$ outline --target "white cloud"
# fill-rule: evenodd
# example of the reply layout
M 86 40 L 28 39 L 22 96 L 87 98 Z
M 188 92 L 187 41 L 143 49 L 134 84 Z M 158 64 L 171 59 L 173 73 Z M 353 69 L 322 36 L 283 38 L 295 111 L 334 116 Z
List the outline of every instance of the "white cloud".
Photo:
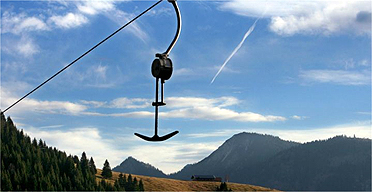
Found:
M 361 60 L 358 64 L 358 65 L 366 67 L 370 66 L 370 61 L 369 63 L 367 59 L 363 59 L 365 60 Z
M 220 8 L 223 10 L 231 11 L 237 14 L 252 17 L 259 17 L 263 12 L 265 16 L 271 18 L 271 21 L 269 25 L 270 30 L 280 35 L 309 34 L 321 34 L 328 35 L 338 33 L 353 33 L 359 35 L 365 34 L 370 35 L 371 31 L 371 5 L 369 1 L 352 1 L 348 0 L 340 1 L 298 1 L 292 0 L 270 1 L 268 2 L 258 1 L 232 0 L 234 1 L 222 2 Z
M 86 152 L 87 156 L 92 156 L 94 160 L 97 167 L 101 167 L 107 158 L 111 164 L 111 165 L 115 165 L 121 162 L 126 156 L 126 154 L 119 150 L 112 144 L 110 140 L 107 140 L 102 137 L 98 129 L 90 127 L 76 128 L 68 130 L 50 130 L 34 128 L 30 127 L 31 128 L 24 127 L 24 132 L 32 138 L 42 139 L 46 142 L 48 146 L 52 146 L 64 151 L 68 154 L 76 155 L 81 157 L 82 152 Z
M 239 104 L 241 101 L 234 97 L 228 97 L 212 98 L 192 97 L 168 97 L 167 100 L 167 106 L 173 108 L 197 107 L 211 107 L 216 106 L 221 107 L 225 107 Z
M 337 135 L 345 135 L 349 137 L 353 137 L 354 135 L 359 138 L 368 138 L 372 139 L 371 122 L 369 121 L 365 121 L 361 122 L 357 122 L 348 124 L 336 125 L 328 127 L 321 127 L 309 129 L 273 129 L 257 128 L 235 129 L 230 129 L 211 131 L 207 133 L 198 133 L 188 134 L 187 137 L 196 138 L 203 138 L 220 137 L 226 139 L 234 134 L 242 132 L 252 132 L 264 134 L 269 134 L 274 136 L 278 136 L 284 140 L 288 140 L 302 143 L 309 142 L 317 140 L 324 140 L 333 137 Z
M 311 129 L 301 130 L 263 130 L 254 130 L 255 132 L 264 133 L 268 133 L 279 137 L 285 140 L 297 141 L 302 143 L 309 142 L 316 140 L 322 140 L 327 139 L 333 137 L 337 135 L 345 135 L 351 137 L 355 136 L 361 138 L 371 138 L 371 124 L 369 120 L 368 122 L 364 122 L 354 123 L 342 125 L 337 125 L 329 127 L 323 127 Z
M 129 98 L 121 97 L 123 98 L 118 98 L 113 100 L 111 103 L 110 107 L 117 108 L 137 109 L 140 108 L 146 108 L 150 106 L 151 106 L 151 100 L 147 99 L 139 98 Z
M 234 97 L 230 97 L 210 98 L 212 99 L 197 97 L 170 97 L 166 100 L 168 108 L 174 109 L 169 111 L 162 112 L 158 113 L 161 118 L 182 118 L 204 120 L 227 120 L 243 122 L 263 122 L 284 121 L 287 119 L 281 116 L 267 115 L 263 115 L 251 112 L 237 112 L 233 110 L 225 108 L 226 107 L 238 105 L 241 101 Z M 150 106 L 149 100 L 136 98 L 134 99 L 120 98 L 115 100 L 107 107 L 126 108 L 144 108 Z M 153 112 L 143 111 L 138 111 L 134 112 L 105 114 L 99 113 L 83 113 L 87 115 L 104 116 L 117 116 L 135 118 L 146 118 L 153 117 Z
M 237 112 L 233 110 L 224 108 L 226 107 L 233 106 L 242 102 L 234 97 L 230 97 L 210 98 L 212 99 L 197 97 L 170 97 L 166 100 L 168 108 L 173 109 L 173 110 L 158 113 L 161 118 L 182 118 L 204 120 L 229 120 L 243 122 L 262 122 L 285 121 L 286 119 L 285 117 L 270 115 L 262 115 L 257 113 L 249 112 Z M 112 101 L 112 106 L 116 107 L 125 108 L 143 108 L 151 106 L 148 99 L 136 99 L 120 98 Z M 105 116 L 116 116 L 136 118 L 153 117 L 153 112 L 143 111 L 134 112 L 110 114 L 90 113 L 90 115 Z M 134 102 L 140 102 L 137 104 Z
M 80 102 L 85 105 L 88 105 L 93 107 L 96 108 L 102 107 L 106 105 L 106 102 L 96 101 L 91 101 L 81 100 Z
M 19 34 L 23 32 L 36 31 L 42 31 L 49 30 L 49 28 L 43 20 L 34 16 L 29 17 L 24 13 L 17 14 L 6 11 L 3 14 L 1 19 L 2 23 L 2 28 L 1 32 L 4 33 L 8 33 Z
M 293 119 L 298 120 L 308 119 L 307 118 L 309 117 L 303 116 L 294 115 L 290 117 Z
M 107 12 L 104 13 L 105 16 L 111 20 L 116 23 L 120 26 L 122 26 L 128 22 L 133 18 L 136 17 L 134 16 L 136 15 L 127 13 L 118 9 L 114 9 L 114 10 Z M 138 23 L 134 22 L 135 23 L 131 23 L 126 29 L 127 30 L 134 35 L 140 39 L 145 43 L 148 38 L 148 36 L 146 32 L 140 27 Z
M 190 77 L 191 75 L 195 75 L 195 73 L 192 69 L 188 68 L 181 68 L 179 69 L 174 69 L 173 75 L 176 76 L 183 76 Z
M 117 9 L 115 4 L 123 1 L 116 1 L 108 0 L 106 1 L 91 1 L 77 2 L 75 3 L 77 8 L 79 12 L 79 14 L 90 15 L 95 15 L 99 14 L 103 15 L 119 25 L 122 26 L 136 16 L 133 14 L 128 13 L 121 10 Z M 140 39 L 145 42 L 147 40 L 148 36 L 146 32 L 140 27 L 138 23 L 134 22 L 129 25 L 126 30 L 127 30 L 134 35 Z M 165 13 L 165 11 L 161 11 L 161 13 Z
M 114 9 L 115 7 L 112 1 L 85 1 L 83 2 L 77 2 L 76 1 L 78 10 L 82 13 L 92 15 L 99 14 L 97 13 L 109 11 Z
M 284 121 L 287 119 L 281 116 L 267 115 L 263 115 L 252 112 L 239 112 L 225 108 L 238 105 L 241 101 L 234 97 L 225 97 L 206 99 L 208 98 L 192 97 L 171 97 L 167 99 L 169 109 L 173 110 L 158 113 L 161 118 L 180 118 L 204 120 L 218 121 L 219 120 L 226 120 L 244 122 L 265 122 Z M 34 99 L 28 99 L 26 98 L 11 110 L 13 111 L 26 113 L 32 111 L 46 113 L 55 113 L 73 115 L 101 116 L 135 118 L 153 118 L 154 115 L 152 111 L 135 111 L 120 113 L 105 113 L 93 112 L 88 109 L 93 108 L 116 108 L 135 109 L 151 107 L 151 99 L 135 98 L 119 98 L 115 99 L 110 102 L 98 101 L 80 101 L 80 103 L 75 103 L 67 101 L 41 101 Z M 1 93 L 2 107 L 9 106 L 18 99 L 6 89 L 2 88 Z
M 3 45 L 1 46 L 1 50 L 10 55 L 12 55 L 16 57 L 24 57 L 28 58 L 34 55 L 39 52 L 40 48 L 39 47 L 34 41 L 34 40 L 27 35 L 26 34 L 22 34 L 20 38 L 14 39 L 4 39 L 3 41 Z M 18 68 L 22 66 L 22 70 L 25 71 L 27 67 L 26 66 L 25 64 L 18 64 Z M 12 62 L 13 65 L 16 62 Z
M 160 8 L 154 9 L 150 11 L 149 10 L 149 15 L 154 16 L 158 16 L 163 15 L 172 16 L 173 12 L 174 12 L 171 8 L 167 7 L 162 7 Z
M 170 118 L 186 118 L 206 120 L 230 120 L 244 122 L 266 122 L 281 121 L 285 121 L 286 119 L 285 117 L 269 115 L 265 116 L 257 113 L 249 112 L 238 112 L 228 109 L 221 108 L 217 107 L 194 107 L 192 108 L 187 108 L 175 110 L 172 110 L 168 112 L 161 112 L 159 117 Z
M 371 75 L 369 71 L 367 70 L 361 71 L 357 71 L 335 70 L 308 70 L 306 71 L 301 71 L 299 76 L 304 80 L 307 82 L 330 83 L 334 83 L 344 85 L 366 85 L 370 84 L 371 80 Z
M 58 27 L 67 29 L 77 27 L 88 22 L 88 19 L 83 15 L 78 13 L 74 13 L 70 12 L 63 16 L 56 15 L 49 18 L 49 22 L 53 23 L 54 24 Z
M 24 100 L 23 100 L 11 109 L 11 113 L 27 113 L 32 112 L 51 113 L 68 114 L 73 115 L 77 115 L 81 113 L 87 109 L 87 107 L 83 105 L 66 101 L 41 101 L 34 99 L 25 98 Z M 15 96 L 14 97 L 14 93 L 10 91 L 10 89 L 5 88 L 1 85 L 1 109 L 4 109 L 12 104 L 20 98 Z
M 22 55 L 26 57 L 29 57 L 39 52 L 39 47 L 34 42 L 31 38 L 24 36 L 23 35 L 18 43 L 17 41 L 16 47 L 15 47 L 18 52 Z
M 74 69 L 70 69 L 66 72 L 69 76 L 68 80 L 70 81 L 71 85 L 79 86 L 79 87 L 83 85 L 84 86 L 98 88 L 110 88 L 115 87 L 116 84 L 121 80 L 120 73 L 117 73 L 117 71 L 110 70 L 109 66 L 107 65 L 97 64 L 99 65 L 93 64 L 88 64 L 91 65 L 91 66 L 84 70 L 81 70 L 77 71 Z M 112 76 L 113 72 L 116 78 L 106 78 L 109 73 L 110 71 Z

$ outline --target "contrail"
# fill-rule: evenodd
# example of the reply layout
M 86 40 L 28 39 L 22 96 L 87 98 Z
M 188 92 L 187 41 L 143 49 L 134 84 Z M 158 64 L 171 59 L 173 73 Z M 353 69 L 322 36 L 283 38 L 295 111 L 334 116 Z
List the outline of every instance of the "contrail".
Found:
M 258 17 L 260 18 L 257 18 L 253 24 L 249 29 L 244 36 L 242 40 L 238 45 L 233 51 L 230 55 L 225 61 L 217 73 L 212 80 L 210 84 L 212 84 L 225 66 L 238 50 L 239 50 L 246 39 L 251 33 L 254 29 L 256 25 L 257 21 L 262 17 Z

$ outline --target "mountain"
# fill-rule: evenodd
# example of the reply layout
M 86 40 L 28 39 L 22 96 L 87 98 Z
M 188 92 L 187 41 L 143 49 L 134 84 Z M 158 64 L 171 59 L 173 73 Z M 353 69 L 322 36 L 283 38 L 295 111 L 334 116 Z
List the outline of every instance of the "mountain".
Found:
M 228 176 L 230 182 L 250 184 L 272 188 L 280 190 L 291 190 L 302 191 L 306 190 L 337 191 L 371 191 L 371 139 L 352 138 L 343 136 L 338 136 L 325 140 L 319 140 L 303 144 L 282 140 L 278 137 L 253 133 L 239 133 L 229 139 L 207 157 L 197 163 L 186 165 L 183 169 L 176 173 L 168 175 L 169 178 L 187 180 L 193 175 L 213 175 L 224 178 Z M 138 170 L 135 174 L 145 175 Z M 151 166 L 152 169 L 159 170 Z
M 371 191 L 371 139 L 350 138 L 343 136 L 337 136 L 327 140 L 306 143 L 286 150 L 279 153 L 267 161 L 258 168 L 260 170 L 252 180 L 248 181 L 249 183 L 284 190 L 315 190 L 328 191 L 332 190 L 343 191 Z
M 168 176 L 158 169 L 151 165 L 150 164 L 139 161 L 134 158 L 130 156 L 119 165 L 114 168 L 113 167 L 113 171 L 126 173 L 131 174 L 135 174 L 147 176 L 157 177 L 164 178 L 168 177 Z
M 282 151 L 299 145 L 299 143 L 281 140 L 280 138 L 269 135 L 265 135 L 254 133 L 247 133 L 243 132 L 235 135 L 223 143 L 219 148 L 204 159 L 195 164 L 187 165 L 179 172 L 169 175 L 171 178 L 189 180 L 192 175 L 201 175 L 210 174 L 224 178 L 224 177 L 228 176 L 230 181 L 239 181 L 245 183 L 239 179 L 242 175 L 240 174 L 248 175 L 240 172 L 243 170 L 249 172 L 250 168 L 262 162 L 266 161 L 271 157 Z

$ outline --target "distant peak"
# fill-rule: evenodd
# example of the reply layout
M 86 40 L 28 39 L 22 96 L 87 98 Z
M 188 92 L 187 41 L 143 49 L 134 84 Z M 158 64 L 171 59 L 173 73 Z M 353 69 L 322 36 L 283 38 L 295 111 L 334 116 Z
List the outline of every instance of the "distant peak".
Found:
M 126 159 L 129 160 L 138 160 L 134 158 L 135 157 L 130 156 Z

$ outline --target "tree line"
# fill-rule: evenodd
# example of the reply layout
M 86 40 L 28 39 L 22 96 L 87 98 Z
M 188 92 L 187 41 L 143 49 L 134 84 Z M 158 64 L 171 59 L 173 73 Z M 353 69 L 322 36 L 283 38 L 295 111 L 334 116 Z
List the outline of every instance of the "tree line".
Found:
M 81 157 L 69 155 L 55 148 L 46 146 L 45 141 L 32 139 L 21 130 L 17 129 L 10 117 L 6 118 L 1 112 L 1 191 L 8 191 L 12 190 L 23 191 L 79 191 L 83 190 L 86 191 L 125 191 L 144 190 L 143 183 L 130 175 L 127 178 L 123 175 L 117 179 L 113 185 L 103 179 L 101 182 L 97 182 L 96 177 L 97 170 L 93 158 L 88 159 L 85 152 L 82 153 Z

